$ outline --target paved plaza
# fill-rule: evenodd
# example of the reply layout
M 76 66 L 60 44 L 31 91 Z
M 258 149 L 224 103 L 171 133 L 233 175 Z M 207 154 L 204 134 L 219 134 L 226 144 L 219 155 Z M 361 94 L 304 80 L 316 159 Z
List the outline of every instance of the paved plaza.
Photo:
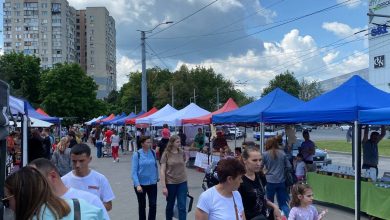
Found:
M 117 199 L 113 200 L 113 209 L 109 213 L 112 220 L 138 219 L 138 208 L 136 196 L 134 190 L 132 181 L 130 177 L 131 171 L 131 157 L 132 153 L 128 152 L 124 155 L 120 153 L 120 163 L 114 163 L 112 158 L 96 158 L 96 151 L 94 147 L 92 147 L 93 159 L 91 163 L 91 167 L 104 174 L 109 180 Z M 197 201 L 199 196 L 203 190 L 201 187 L 202 181 L 204 175 L 194 169 L 187 169 L 189 189 L 190 193 L 194 198 L 193 210 L 196 208 Z M 326 219 L 336 219 L 353 220 L 354 216 L 352 211 L 331 207 L 325 207 L 320 205 L 316 205 L 318 209 L 328 208 L 329 212 Z M 166 201 L 159 188 L 157 207 L 157 219 L 161 220 L 165 219 L 165 209 Z M 195 219 L 194 215 L 194 211 L 191 211 L 188 216 L 189 220 Z M 361 219 L 367 219 L 365 216 Z

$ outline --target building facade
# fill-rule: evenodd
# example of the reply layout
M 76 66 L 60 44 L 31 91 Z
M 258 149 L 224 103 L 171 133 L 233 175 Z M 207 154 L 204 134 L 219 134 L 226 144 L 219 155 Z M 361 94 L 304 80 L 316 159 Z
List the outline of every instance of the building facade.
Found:
M 366 68 L 364 69 L 363 69 L 346 74 L 335 77 L 321 81 L 319 83 L 323 92 L 327 92 L 336 88 L 349 79 L 354 75 L 358 75 L 364 79 L 369 82 L 370 80 L 369 70 L 370 69 Z
M 97 97 L 102 98 L 107 97 L 110 91 L 116 90 L 116 36 L 115 21 L 109 14 L 108 10 L 103 7 L 94 7 L 83 10 L 77 10 L 70 6 L 66 0 L 5 0 L 3 7 L 3 33 L 4 45 L 3 49 L 4 53 L 14 52 L 21 52 L 27 55 L 34 55 L 41 58 L 41 68 L 51 68 L 57 63 L 79 63 L 84 70 L 95 80 L 99 87 Z

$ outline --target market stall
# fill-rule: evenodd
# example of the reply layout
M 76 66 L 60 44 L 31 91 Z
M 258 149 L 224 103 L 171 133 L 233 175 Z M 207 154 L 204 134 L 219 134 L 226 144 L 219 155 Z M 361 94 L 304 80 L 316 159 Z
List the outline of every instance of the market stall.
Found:
M 355 162 L 354 167 L 357 167 L 354 173 L 354 187 L 350 186 L 355 191 L 350 191 L 349 195 L 342 194 L 345 196 L 354 196 L 355 219 L 360 219 L 360 213 L 363 201 L 360 197 L 366 192 L 361 190 L 361 185 L 366 185 L 361 180 L 361 126 L 358 115 L 359 111 L 378 108 L 390 107 L 390 94 L 376 88 L 363 79 L 359 76 L 355 75 L 337 88 L 311 100 L 310 101 L 292 108 L 270 112 L 265 112 L 264 117 L 264 121 L 277 124 L 306 123 L 347 123 L 354 124 L 354 135 L 353 146 L 354 152 L 353 156 Z M 313 188 L 318 188 L 316 184 L 321 181 L 314 180 L 320 176 L 313 175 L 311 178 Z M 332 189 L 340 187 L 331 181 L 327 181 L 328 187 Z M 383 193 L 390 198 L 390 190 L 386 189 Z M 366 202 L 375 204 L 377 201 L 368 201 Z M 376 200 L 383 198 L 379 198 L 367 197 Z M 388 220 L 390 216 L 386 216 Z M 374 184 L 372 187 L 376 187 Z
M 149 125 L 153 123 L 154 121 L 155 120 L 159 118 L 164 117 L 173 113 L 177 112 L 177 110 L 168 104 L 153 114 L 150 115 L 145 117 L 141 118 L 135 120 L 135 124 L 149 124 Z
M 203 116 L 210 113 L 210 112 L 200 107 L 194 103 L 191 103 L 184 108 L 178 111 L 160 118 L 157 118 L 153 120 L 152 125 L 155 126 L 161 126 L 164 124 L 168 124 L 168 126 L 181 126 L 182 124 L 182 119 L 192 117 L 190 118 L 196 117 Z

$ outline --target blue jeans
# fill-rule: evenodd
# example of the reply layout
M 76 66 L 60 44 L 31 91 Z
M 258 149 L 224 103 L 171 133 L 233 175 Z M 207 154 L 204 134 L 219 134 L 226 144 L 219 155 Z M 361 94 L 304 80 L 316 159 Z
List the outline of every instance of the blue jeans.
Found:
M 288 200 L 289 202 L 289 196 L 287 192 L 287 189 L 284 182 L 280 183 L 267 183 L 266 191 L 267 193 L 267 198 L 272 202 L 274 202 L 274 197 L 276 193 L 278 205 L 282 211 L 283 211 L 286 216 L 287 217 L 288 217 L 289 211 Z
M 166 185 L 168 192 L 166 210 L 166 220 L 172 220 L 173 216 L 173 211 L 176 198 L 179 212 L 179 220 L 186 220 L 187 215 L 186 204 L 188 189 L 187 182 L 182 182 L 184 183 L 176 184 L 166 184 Z
M 102 142 L 98 142 L 96 143 L 97 153 L 97 158 L 101 158 L 102 156 L 102 151 L 103 143 Z

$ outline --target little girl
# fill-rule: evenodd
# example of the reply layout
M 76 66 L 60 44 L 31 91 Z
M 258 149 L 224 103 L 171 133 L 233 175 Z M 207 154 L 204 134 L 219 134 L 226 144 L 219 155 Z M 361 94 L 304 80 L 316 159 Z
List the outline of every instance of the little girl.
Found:
M 312 190 L 310 186 L 306 184 L 295 184 L 292 189 L 292 199 L 290 203 L 291 208 L 289 215 L 288 220 L 321 220 L 325 215 L 328 211 L 327 209 L 323 211 L 319 214 L 318 213 L 317 209 L 312 205 L 313 199 L 313 194 Z
M 302 181 L 305 180 L 306 170 L 307 172 L 305 162 L 303 160 L 303 155 L 300 153 L 298 153 L 297 157 L 296 155 L 296 160 L 294 162 L 295 174 L 297 178 L 298 181 Z

